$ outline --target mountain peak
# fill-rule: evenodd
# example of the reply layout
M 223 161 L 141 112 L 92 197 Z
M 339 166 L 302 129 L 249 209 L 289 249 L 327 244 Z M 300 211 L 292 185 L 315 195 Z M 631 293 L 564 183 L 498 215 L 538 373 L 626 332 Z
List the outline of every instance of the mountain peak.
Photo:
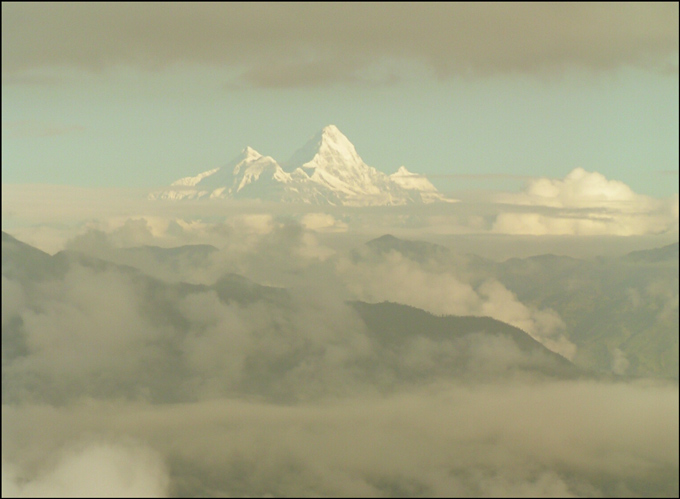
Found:
M 259 158 L 263 156 L 258 152 L 249 146 L 247 146 L 242 152 L 242 158 L 246 160 L 254 160 Z
M 396 173 L 392 175 L 399 176 L 405 176 L 418 175 L 411 172 L 404 166 L 400 166 Z
M 330 124 L 321 129 L 321 131 L 316 135 L 319 135 L 322 141 L 329 142 L 345 142 L 349 143 L 349 139 L 334 125 Z
M 342 134 L 336 125 L 330 124 L 326 126 L 321 130 L 321 133 L 326 134 L 338 134 L 342 135 Z
M 200 198 L 247 197 L 319 204 L 358 206 L 381 205 L 396 205 L 418 202 L 450 201 L 440 194 L 425 177 L 408 171 L 403 165 L 394 175 L 387 175 L 366 164 L 358 154 L 353 144 L 335 125 L 329 124 L 320 130 L 284 164 L 285 170 L 271 157 L 262 155 L 250 147 L 246 147 L 240 154 L 225 166 L 204 172 L 196 176 L 183 178 L 172 184 L 184 189 L 170 189 L 163 193 L 150 195 L 151 199 L 189 199 Z
M 287 163 L 293 169 L 299 167 L 314 168 L 331 163 L 362 164 L 363 162 L 358 155 L 354 146 L 349 140 L 336 126 L 331 124 L 326 126 L 314 135 L 303 147 L 296 151 Z
M 350 152 L 356 155 L 356 151 L 353 144 L 349 140 L 336 126 L 331 124 L 325 127 L 320 131 L 319 143 L 320 148 L 326 147 L 341 152 Z

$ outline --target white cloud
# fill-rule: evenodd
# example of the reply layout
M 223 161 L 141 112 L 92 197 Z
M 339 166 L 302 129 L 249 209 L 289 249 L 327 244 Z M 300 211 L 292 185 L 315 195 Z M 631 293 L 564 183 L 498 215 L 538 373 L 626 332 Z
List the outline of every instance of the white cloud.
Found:
M 217 200 L 211 202 L 153 203 L 133 190 L 80 188 L 59 186 L 21 185 L 2 185 L 3 228 L 19 239 L 51 253 L 64 249 L 68 240 L 82 235 L 91 229 L 106 232 L 112 246 L 136 246 L 148 244 L 167 247 L 188 244 L 207 244 L 241 253 L 252 251 L 262 238 L 274 232 L 280 224 L 296 221 L 319 243 L 330 238 L 338 242 L 346 233 L 348 242 L 359 237 L 375 237 L 388 233 L 419 239 L 425 234 L 435 237 L 451 237 L 464 234 L 545 235 L 615 235 L 638 236 L 658 234 L 667 237 L 678 230 L 678 196 L 662 200 L 636 194 L 622 184 L 607 180 L 599 174 L 581 171 L 562 180 L 542 179 L 532 181 L 524 192 L 496 195 L 495 204 L 484 199 L 454 204 L 396 207 L 388 209 L 355 209 L 329 208 L 321 211 L 315 206 L 267 205 Z M 310 258 L 323 259 L 331 254 L 326 248 L 309 249 Z M 490 250 L 480 243 L 473 251 L 483 253 Z
M 338 220 L 330 214 L 326 213 L 318 212 L 316 213 L 308 213 L 302 217 L 301 223 L 305 228 L 316 231 L 327 232 L 346 232 L 348 227 L 346 223 Z
M 2 461 L 2 497 L 167 497 L 168 493 L 169 477 L 161 456 L 147 448 L 129 445 L 102 443 L 95 443 L 79 448 L 73 447 L 61 452 L 56 463 L 51 468 L 27 477 L 13 465 Z
M 538 310 L 527 306 L 520 302 L 514 294 L 499 282 L 494 280 L 486 280 L 478 289 L 479 295 L 485 299 L 481 306 L 481 314 L 492 317 L 515 326 L 526 332 L 549 349 L 560 354 L 569 359 L 573 359 L 576 353 L 577 347 L 560 333 L 567 329 L 565 324 L 557 313 L 551 309 Z
M 274 227 L 274 220 L 272 215 L 268 214 L 247 214 L 231 217 L 230 221 L 236 228 L 242 228 L 250 232 L 261 235 L 270 233 Z
M 515 196 L 510 196 L 509 201 L 519 204 L 537 205 L 567 208 L 592 208 L 600 206 L 607 207 L 615 203 L 627 203 L 633 201 L 641 201 L 642 197 L 637 195 L 624 183 L 616 180 L 608 180 L 602 175 L 596 172 L 588 172 L 582 168 L 576 168 L 566 176 L 563 180 L 542 178 L 530 181 L 523 195 Z
M 577 167 L 562 180 L 558 179 L 539 178 L 529 182 L 523 192 L 499 194 L 495 200 L 499 203 L 535 208 L 518 211 L 511 208 L 497 215 L 491 232 L 506 234 L 550 235 L 614 235 L 623 236 L 655 234 L 678 230 L 678 196 L 662 200 L 634 193 L 624 182 L 608 179 L 596 172 L 589 172 Z
M 539 310 L 522 304 L 513 293 L 496 280 L 488 279 L 477 285 L 472 285 L 471 276 L 465 268 L 444 268 L 437 266 L 427 268 L 395 251 L 391 251 L 378 260 L 370 259 L 355 262 L 350 259 L 339 259 L 336 265 L 337 272 L 356 299 L 372 302 L 389 301 L 410 305 L 437 314 L 462 316 L 467 315 L 488 316 L 520 328 L 548 348 L 572 360 L 577 347 L 562 335 L 565 325 L 557 313 L 551 309 Z

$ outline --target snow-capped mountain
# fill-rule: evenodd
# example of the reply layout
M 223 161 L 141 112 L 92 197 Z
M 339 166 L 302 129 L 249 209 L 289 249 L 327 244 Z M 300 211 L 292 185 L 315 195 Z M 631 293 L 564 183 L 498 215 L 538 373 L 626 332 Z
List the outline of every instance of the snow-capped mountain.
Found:
M 263 156 L 252 148 L 246 147 L 239 155 L 223 167 L 201 173 L 196 176 L 182 178 L 172 183 L 170 188 L 155 196 L 164 199 L 183 199 L 237 197 L 261 197 L 268 198 L 276 193 L 287 183 L 291 183 L 291 176 L 282 169 L 274 159 L 268 156 Z
M 427 178 L 419 174 L 410 172 L 405 166 L 401 166 L 398 171 L 389 176 L 391 180 L 403 188 L 412 191 L 420 195 L 422 202 L 426 203 L 442 201 L 443 202 L 452 202 L 454 201 L 442 195 Z
M 387 175 L 366 164 L 358 154 L 353 144 L 333 125 L 328 125 L 320 131 L 285 163 L 285 169 L 269 156 L 264 156 L 248 146 L 239 156 L 223 167 L 207 171 L 192 177 L 186 177 L 173 182 L 167 190 L 149 195 L 151 199 L 250 198 L 274 201 L 352 206 L 401 205 L 411 203 L 454 202 L 441 194 L 425 177 L 409 172 L 403 165 L 395 174 Z

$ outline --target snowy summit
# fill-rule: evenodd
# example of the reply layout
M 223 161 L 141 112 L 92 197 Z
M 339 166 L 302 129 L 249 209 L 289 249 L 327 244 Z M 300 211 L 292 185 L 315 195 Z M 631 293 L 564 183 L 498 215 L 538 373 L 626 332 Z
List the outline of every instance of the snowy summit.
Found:
M 150 199 L 168 199 L 173 200 L 211 198 L 259 199 L 270 201 L 352 206 L 399 205 L 414 203 L 454 202 L 441 194 L 425 177 L 409 172 L 403 165 L 395 174 L 387 175 L 366 164 L 358 154 L 354 146 L 336 126 L 328 125 L 315 135 L 286 162 L 284 168 L 271 157 L 262 155 L 248 146 L 226 166 L 174 181 L 167 190 L 149 195 Z

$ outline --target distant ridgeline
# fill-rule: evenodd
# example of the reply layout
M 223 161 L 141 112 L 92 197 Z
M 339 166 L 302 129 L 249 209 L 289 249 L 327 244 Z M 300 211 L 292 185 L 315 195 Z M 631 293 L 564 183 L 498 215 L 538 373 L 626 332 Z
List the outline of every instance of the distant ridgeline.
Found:
M 9 286 L 20 286 L 28 307 L 43 307 L 53 289 L 63 297 L 78 289 L 79 278 L 90 292 L 85 303 L 114 298 L 113 312 L 124 321 L 131 316 L 143 324 L 144 335 L 127 339 L 130 332 L 99 339 L 111 325 L 98 323 L 97 311 L 83 311 L 92 323 L 83 324 L 89 332 L 79 340 L 83 366 L 92 365 L 87 356 L 96 354 L 105 344 L 131 359 L 128 363 L 112 363 L 106 377 L 74 373 L 74 381 L 40 371 L 42 364 L 27 361 L 33 354 L 26 316 L 20 309 L 2 309 L 6 316 L 2 336 L 3 402 L 31 394 L 31 399 L 58 404 L 77 396 L 110 396 L 135 397 L 142 392 L 154 402 L 176 402 L 190 400 L 196 395 L 191 383 L 197 369 L 187 356 L 186 348 L 207 334 L 224 336 L 215 345 L 231 345 L 220 365 L 230 366 L 228 356 L 241 358 L 239 365 L 219 370 L 219 390 L 226 394 L 255 396 L 274 401 L 287 402 L 343 393 L 348 379 L 352 380 L 352 389 L 387 392 L 403 386 L 446 380 L 487 380 L 526 375 L 563 379 L 583 376 L 585 372 L 543 346 L 520 329 L 487 317 L 436 316 L 417 308 L 393 303 L 365 303 L 359 301 L 329 305 L 329 311 L 300 299 L 285 289 L 263 286 L 235 274 L 224 274 L 210 285 L 169 282 L 149 276 L 137 268 L 73 251 L 63 251 L 52 256 L 2 233 L 2 274 Z M 218 251 L 211 246 L 201 245 L 176 248 L 144 247 L 118 250 L 120 258 L 144 255 L 171 267 Z M 236 318 L 218 329 L 205 329 L 221 306 Z M 211 317 L 203 318 L 199 303 L 210 303 Z M 316 375 L 299 377 L 300 369 L 312 369 Z M 338 368 L 345 372 L 342 384 L 336 384 Z M 343 324 L 337 325 L 330 318 L 339 312 Z M 341 364 L 329 363 L 341 351 Z M 321 334 L 315 329 L 322 323 L 328 330 Z M 137 351 L 146 353 L 136 363 Z M 187 313 L 187 303 L 196 304 Z M 34 384 L 36 376 L 45 381 Z M 61 334 L 57 327 L 50 334 Z

